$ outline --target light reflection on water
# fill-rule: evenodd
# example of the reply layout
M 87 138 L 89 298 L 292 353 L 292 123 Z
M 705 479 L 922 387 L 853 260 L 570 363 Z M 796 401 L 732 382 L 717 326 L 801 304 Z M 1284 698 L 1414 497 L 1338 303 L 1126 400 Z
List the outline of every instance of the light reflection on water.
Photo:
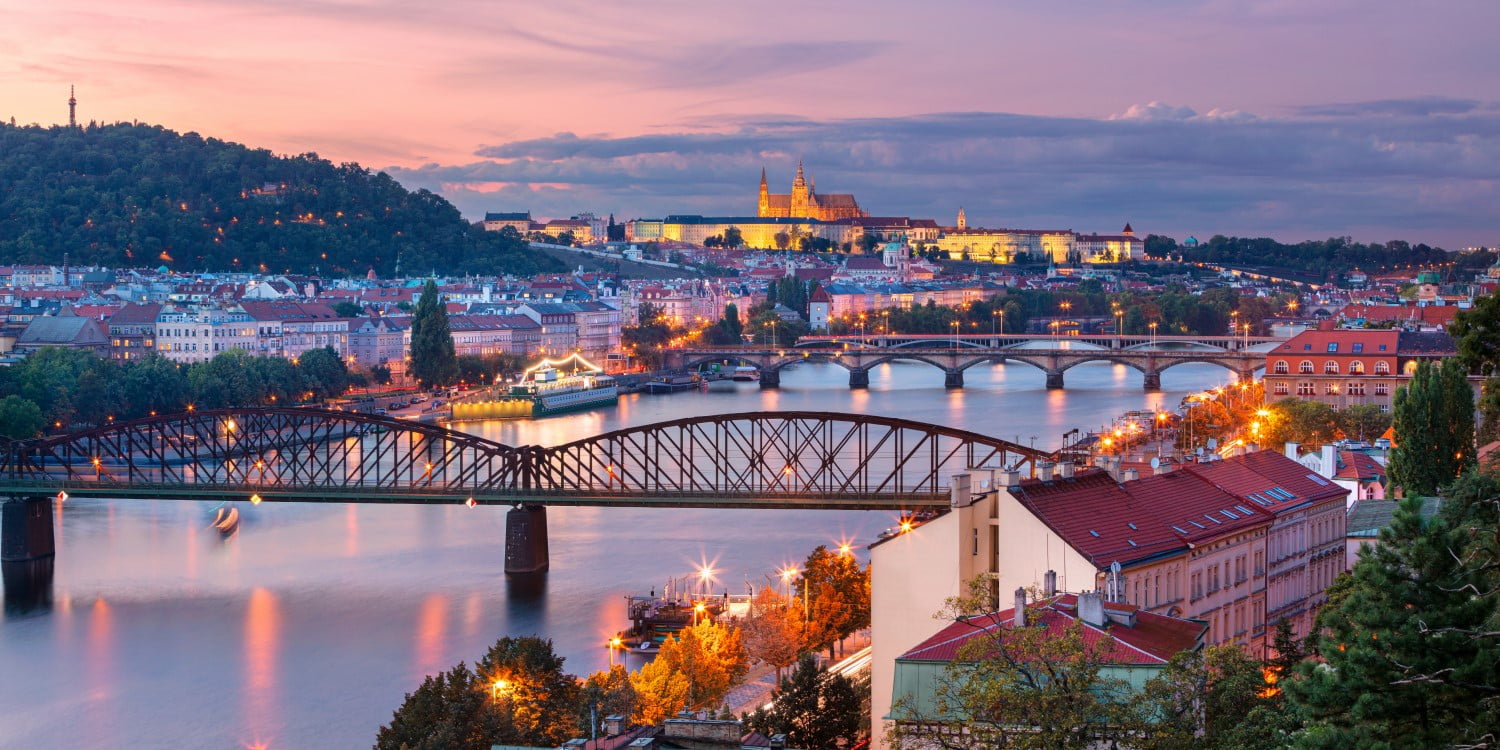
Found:
M 608 666 L 607 637 L 624 624 L 623 595 L 661 588 L 669 576 L 689 576 L 701 561 L 715 561 L 715 591 L 741 591 L 818 544 L 866 543 L 892 522 L 891 514 L 872 512 L 601 508 L 550 508 L 552 570 L 545 578 L 528 580 L 503 577 L 504 508 L 265 504 L 240 507 L 241 529 L 226 539 L 208 528 L 212 505 L 185 501 L 73 501 L 55 504 L 58 550 L 49 603 L 7 589 L 7 610 L 0 622 L 0 747 L 358 747 L 371 745 L 376 730 L 425 674 L 479 658 L 499 635 L 541 634 L 553 638 L 570 671 L 582 674 Z M 625 396 L 617 408 L 536 421 L 482 423 L 466 428 L 504 443 L 553 445 L 623 427 L 695 415 L 765 410 L 862 412 L 934 422 L 1052 448 L 1067 429 L 1102 425 L 1121 410 L 1173 406 L 1185 393 L 1230 380 L 1228 372 L 1209 366 L 1180 366 L 1163 373 L 1164 393 L 1142 393 L 1139 374 L 1118 365 L 1079 366 L 1067 372 L 1067 391 L 1046 391 L 1041 372 L 1024 365 L 970 368 L 964 390 L 944 391 L 940 369 L 898 362 L 872 370 L 869 391 L 848 391 L 846 371 L 831 365 L 800 365 L 782 373 L 782 390 L 761 392 L 753 382 L 664 396 Z

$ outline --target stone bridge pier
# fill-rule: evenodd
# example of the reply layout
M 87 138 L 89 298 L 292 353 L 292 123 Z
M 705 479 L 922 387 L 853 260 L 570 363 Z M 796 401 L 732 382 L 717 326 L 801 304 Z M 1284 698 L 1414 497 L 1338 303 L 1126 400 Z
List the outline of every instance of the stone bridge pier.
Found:
M 762 390 L 779 388 L 780 382 L 780 374 L 779 370 L 761 369 L 759 375 L 759 385 Z
M 964 386 L 964 373 L 962 369 L 946 369 L 945 374 L 944 387 L 947 389 L 962 389 Z
M 1065 387 L 1064 382 L 1064 372 L 1059 369 L 1049 369 L 1045 371 L 1046 377 L 1046 389 L 1062 389 Z
M 546 508 L 540 505 L 520 505 L 507 512 L 506 520 L 505 573 L 512 574 L 540 573 L 547 571 L 550 565 L 548 542 Z
M 1160 371 L 1149 371 L 1144 374 L 1144 382 L 1143 386 L 1145 391 L 1150 392 L 1156 392 L 1161 390 L 1161 375 Z
M 868 389 L 870 380 L 868 369 L 860 369 L 856 368 L 849 371 L 849 385 L 850 389 Z
M 35 560 L 52 557 L 55 552 L 52 499 L 48 497 L 7 498 L 0 505 L 0 561 L 11 563 Z

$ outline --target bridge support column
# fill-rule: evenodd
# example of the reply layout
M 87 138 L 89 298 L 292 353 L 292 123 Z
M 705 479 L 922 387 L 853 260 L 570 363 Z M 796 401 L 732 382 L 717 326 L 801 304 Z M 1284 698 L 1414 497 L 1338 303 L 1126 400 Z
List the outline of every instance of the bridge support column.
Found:
M 1254 369 L 1238 371 L 1237 378 L 1238 382 L 1247 383 L 1254 381 Z
M 1144 379 L 1144 390 L 1148 392 L 1156 392 L 1161 390 L 1161 375 L 1159 371 L 1145 372 Z
M 550 567 L 545 506 L 523 505 L 508 511 L 506 521 L 505 574 L 520 574 L 544 572 Z
M 945 377 L 944 387 L 948 389 L 962 389 L 964 386 L 964 375 L 962 370 L 946 370 Z
M 780 382 L 780 373 L 776 370 L 766 370 L 762 369 L 759 375 L 759 383 L 762 390 L 779 388 Z
M 869 371 L 861 369 L 852 369 L 849 373 L 849 387 L 852 389 L 867 389 L 869 386 Z
M 51 558 L 55 552 L 52 500 L 48 497 L 28 497 L 8 500 L 0 504 L 0 560 L 12 562 Z
M 1049 389 L 1064 389 L 1064 375 L 1062 370 L 1048 370 L 1046 373 L 1046 387 Z

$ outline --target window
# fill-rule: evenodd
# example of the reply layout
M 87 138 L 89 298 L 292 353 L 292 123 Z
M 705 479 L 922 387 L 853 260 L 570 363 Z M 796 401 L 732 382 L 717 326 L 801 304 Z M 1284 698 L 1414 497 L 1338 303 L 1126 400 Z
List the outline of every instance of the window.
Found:
M 1349 373 L 1352 375 L 1359 375 L 1364 373 L 1365 369 L 1363 362 L 1359 360 L 1355 360 L 1349 364 Z
M 1315 395 L 1314 385 L 1310 382 L 1303 381 L 1305 382 L 1299 382 L 1297 390 L 1297 395 L 1302 396 L 1306 396 Z
M 1363 343 L 1356 342 L 1351 345 L 1353 353 L 1361 353 L 1363 350 Z
M 1273 370 L 1275 374 L 1288 374 L 1289 370 L 1288 363 L 1284 360 L 1279 360 L 1274 364 Z
M 1374 374 L 1381 375 L 1389 374 L 1390 370 L 1389 364 L 1384 361 L 1377 361 L 1374 366 Z
M 1283 382 L 1276 382 L 1273 388 L 1275 395 L 1289 395 L 1289 388 L 1287 383 Z
M 1338 352 L 1338 343 L 1334 342 L 1327 343 L 1327 352 L 1332 353 Z
M 1340 370 L 1338 363 L 1335 361 L 1330 360 L 1325 362 L 1324 369 L 1324 374 L 1338 374 Z
M 1191 584 L 1192 598 L 1196 600 L 1203 597 L 1202 582 L 1202 574 L 1198 572 L 1191 573 Z
M 1310 374 L 1314 372 L 1314 367 L 1312 362 L 1308 360 L 1303 360 L 1299 365 L 1299 372 L 1305 374 Z
M 1403 367 L 1403 374 L 1407 376 L 1411 376 L 1415 374 L 1418 364 L 1416 360 L 1408 360 Z
M 1382 413 L 1390 413 L 1390 405 L 1382 403 L 1380 407 Z
M 1387 345 L 1385 344 L 1380 344 L 1378 347 L 1379 351 L 1386 351 L 1387 349 Z
M 1365 385 L 1362 381 L 1352 381 L 1346 384 L 1346 391 L 1348 395 L 1355 396 L 1366 396 Z
M 1381 382 L 1374 385 L 1374 395 L 1381 396 L 1389 395 L 1390 389 L 1388 383 Z

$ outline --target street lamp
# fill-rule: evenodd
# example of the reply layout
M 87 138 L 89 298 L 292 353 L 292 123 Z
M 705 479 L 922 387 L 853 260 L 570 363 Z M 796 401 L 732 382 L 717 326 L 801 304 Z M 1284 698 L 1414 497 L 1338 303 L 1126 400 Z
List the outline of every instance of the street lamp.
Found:
M 706 613 L 706 606 L 702 601 L 695 603 L 693 610 L 694 612 L 694 619 L 693 621 L 695 626 L 699 623 L 699 618 Z
M 502 696 L 510 693 L 513 689 L 513 684 L 507 680 L 503 679 L 496 679 L 492 684 L 491 689 L 492 699 L 498 702 Z
M 611 669 L 615 664 L 615 652 L 623 646 L 623 640 L 617 636 L 609 640 L 608 644 Z
M 954 320 L 951 325 L 952 325 L 954 333 L 953 343 L 953 347 L 956 351 L 959 345 L 958 339 L 960 324 L 959 320 Z
M 1158 323 L 1153 321 L 1149 325 L 1152 337 L 1151 342 L 1153 349 L 1156 345 L 1156 335 Z

